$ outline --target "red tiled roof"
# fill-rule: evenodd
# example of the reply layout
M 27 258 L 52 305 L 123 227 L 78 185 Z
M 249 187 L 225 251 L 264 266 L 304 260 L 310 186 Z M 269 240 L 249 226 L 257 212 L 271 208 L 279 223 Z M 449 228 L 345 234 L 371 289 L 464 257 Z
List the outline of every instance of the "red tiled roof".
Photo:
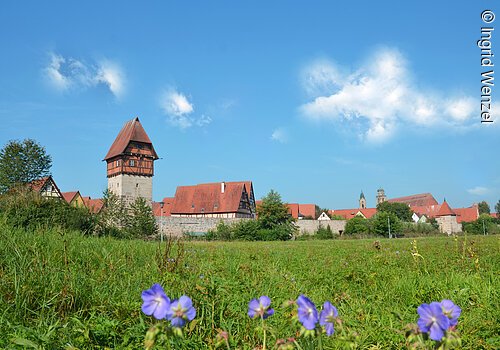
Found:
M 422 194 L 418 194 L 402 197 L 390 199 L 389 198 L 388 202 L 396 202 L 408 204 L 410 207 L 417 206 L 426 206 L 437 205 L 438 203 L 432 195 L 432 194 L 428 193 L 424 193 Z
M 227 182 L 223 183 L 216 183 L 200 184 L 192 186 L 178 186 L 176 192 L 171 208 L 171 214 L 197 214 L 220 213 L 234 213 L 238 211 L 242 194 L 244 188 L 246 189 L 244 182 Z M 225 183 L 224 193 L 222 193 L 222 187 Z
M 299 204 L 299 214 L 305 217 L 311 217 L 314 219 L 316 219 L 316 213 L 315 204 Z
M 479 215 L 478 207 L 476 206 L 471 206 L 473 207 L 463 208 L 454 208 L 453 211 L 457 216 L 457 221 L 458 223 L 465 222 L 469 222 L 474 221 L 478 219 Z
M 67 203 L 71 203 L 71 202 L 75 197 L 78 193 L 78 191 L 72 191 L 68 192 L 63 192 L 61 193 L 64 199 Z
M 125 123 L 109 150 L 107 154 L 104 159 L 105 160 L 112 158 L 121 154 L 125 151 L 128 145 L 132 141 L 140 142 L 151 145 L 152 152 L 155 158 L 153 159 L 158 159 L 157 153 L 155 151 L 151 141 L 145 131 L 140 122 L 138 117 Z
M 82 197 L 83 201 L 85 205 L 91 212 L 96 214 L 100 212 L 104 204 L 103 200 L 101 199 L 91 199 L 91 197 Z
M 451 215 L 456 216 L 456 214 L 450 207 L 446 201 L 447 200 L 444 200 L 438 212 L 435 216 L 437 217 L 444 216 L 449 216 Z
M 171 206 L 173 202 L 174 198 L 169 197 L 165 197 L 162 201 L 164 203 L 163 210 L 161 208 L 160 202 L 153 202 L 152 205 L 153 215 L 156 216 L 162 216 L 164 217 L 171 216 Z
M 291 216 L 296 219 L 300 218 L 299 217 L 299 204 L 297 203 L 287 203 L 288 211 Z
M 497 213 L 490 213 L 490 216 L 494 218 L 498 218 L 498 217 Z
M 46 186 L 47 182 L 51 182 L 55 190 L 59 195 L 59 198 L 63 198 L 60 190 L 51 175 L 49 175 L 49 176 L 34 180 L 26 185 L 34 191 L 39 192 L 41 192 L 44 188 Z
M 436 204 L 438 205 L 422 206 L 413 206 L 412 205 L 411 210 L 419 216 L 425 215 L 427 218 L 431 218 L 435 217 L 437 213 L 438 213 L 441 206 L 442 205 Z
M 47 176 L 39 179 L 34 180 L 29 183 L 28 182 L 28 187 L 32 189 L 33 191 L 40 192 L 44 186 L 51 176 Z
M 347 209 L 331 210 L 329 211 L 331 215 L 339 216 L 344 218 L 345 219 L 351 219 L 355 217 L 360 211 L 366 219 L 367 218 L 368 219 L 372 217 L 377 213 L 377 209 L 375 208 L 368 208 L 360 209 L 356 208 L 358 209 Z

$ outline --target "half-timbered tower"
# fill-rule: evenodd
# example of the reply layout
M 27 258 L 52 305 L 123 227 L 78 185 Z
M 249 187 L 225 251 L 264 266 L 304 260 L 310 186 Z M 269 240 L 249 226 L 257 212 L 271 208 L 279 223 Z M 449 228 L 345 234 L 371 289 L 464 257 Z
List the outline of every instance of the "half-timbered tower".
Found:
M 128 205 L 134 202 L 137 198 L 142 197 L 150 204 L 152 200 L 152 178 L 154 174 L 154 162 L 158 157 L 152 143 L 141 124 L 138 117 L 127 122 L 121 130 L 113 143 L 104 159 L 107 163 L 108 190 L 120 197 Z

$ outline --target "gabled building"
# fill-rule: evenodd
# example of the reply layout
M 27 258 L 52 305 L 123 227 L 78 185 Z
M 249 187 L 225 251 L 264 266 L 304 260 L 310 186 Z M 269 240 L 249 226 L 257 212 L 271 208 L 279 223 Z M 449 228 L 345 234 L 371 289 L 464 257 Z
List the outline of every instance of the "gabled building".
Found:
M 27 184 L 28 188 L 38 193 L 45 198 L 52 198 L 63 199 L 62 194 L 52 177 L 53 176 L 48 176 L 43 178 L 35 180 Z
M 335 216 L 342 217 L 342 218 L 347 220 L 351 219 L 355 217 L 361 217 L 367 219 L 371 218 L 372 217 L 377 213 L 377 209 L 375 208 L 365 208 L 363 209 L 340 209 L 330 210 L 330 215 Z
M 99 199 L 91 199 L 91 197 L 82 197 L 84 204 L 89 210 L 92 213 L 97 214 L 102 210 L 104 203 L 103 199 L 97 198 Z
M 72 206 L 78 207 L 82 207 L 85 206 L 84 200 L 79 191 L 73 191 L 69 192 L 62 192 L 62 195 L 65 201 Z
M 288 210 L 291 216 L 296 219 L 300 220 L 305 219 L 316 219 L 316 205 L 314 204 L 307 204 L 291 203 L 287 203 Z
M 227 182 L 200 184 L 192 186 L 178 186 L 170 208 L 171 217 L 205 217 L 228 218 L 255 218 L 255 204 L 252 203 L 253 193 L 253 187 L 250 181 L 245 181 L 241 182 Z
M 142 197 L 150 204 L 152 200 L 152 180 L 154 173 L 154 162 L 158 157 L 152 143 L 139 120 L 139 117 L 125 123 L 109 150 L 104 159 L 107 165 L 108 190 L 115 194 L 127 204 L 133 203 L 137 198 Z
M 162 202 L 154 202 L 152 203 L 152 207 L 153 215 L 159 217 L 166 217 L 171 216 L 171 209 L 174 198 L 172 197 L 166 197 L 164 198 L 163 198 Z
M 438 203 L 434 197 L 429 193 L 425 193 L 421 194 L 417 194 L 403 197 L 389 199 L 388 202 L 393 202 L 404 203 L 411 207 L 409 208 L 416 207 L 427 207 L 435 205 L 438 205 Z

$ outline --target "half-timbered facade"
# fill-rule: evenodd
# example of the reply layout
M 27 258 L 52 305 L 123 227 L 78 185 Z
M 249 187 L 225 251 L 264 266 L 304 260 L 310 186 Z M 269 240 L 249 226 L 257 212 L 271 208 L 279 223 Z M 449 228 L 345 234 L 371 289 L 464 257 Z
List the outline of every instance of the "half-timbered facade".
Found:
M 33 181 L 28 184 L 28 188 L 34 191 L 39 193 L 42 197 L 47 198 L 51 198 L 64 199 L 61 192 L 52 177 L 53 176 L 49 176 L 39 179 Z
M 138 117 L 127 122 L 121 130 L 113 143 L 104 159 L 107 163 L 108 190 L 117 195 L 128 204 L 133 203 L 137 198 L 142 197 L 150 204 L 152 200 L 152 178 L 154 174 L 154 162 L 158 157 L 152 143 L 141 124 Z

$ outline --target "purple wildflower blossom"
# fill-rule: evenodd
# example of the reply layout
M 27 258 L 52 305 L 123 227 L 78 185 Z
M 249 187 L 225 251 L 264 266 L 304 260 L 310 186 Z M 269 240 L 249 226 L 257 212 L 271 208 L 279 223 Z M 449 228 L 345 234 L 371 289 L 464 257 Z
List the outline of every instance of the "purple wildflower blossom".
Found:
M 158 284 L 153 284 L 152 288 L 143 291 L 141 295 L 143 302 L 141 309 L 147 315 L 151 315 L 159 320 L 165 318 L 168 309 L 170 305 L 170 299 L 166 295 L 162 287 Z
M 444 315 L 448 317 L 450 324 L 450 326 L 454 326 L 456 325 L 458 321 L 457 320 L 461 313 L 461 308 L 455 304 L 450 300 L 445 299 L 440 302 Z
M 303 327 L 309 330 L 313 330 L 318 322 L 318 313 L 315 305 L 310 299 L 303 295 L 300 295 L 297 300 L 298 310 L 298 320 L 302 323 Z
M 330 302 L 326 301 L 323 306 L 323 308 L 320 314 L 319 318 L 319 322 L 321 326 L 324 326 L 327 336 L 331 336 L 334 332 L 334 325 L 335 319 L 338 315 L 338 311 L 337 310 Z
M 186 322 L 194 319 L 196 315 L 196 311 L 192 304 L 192 300 L 188 296 L 182 295 L 178 300 L 174 300 L 170 305 L 167 311 L 167 319 L 171 321 L 171 326 L 180 328 L 184 326 Z
M 437 302 L 433 302 L 430 304 L 423 304 L 418 307 L 417 311 L 420 317 L 417 323 L 420 330 L 425 333 L 429 333 L 430 339 L 438 341 L 442 339 L 444 335 L 444 332 L 448 329 L 450 325 L 450 321 L 443 311 L 441 304 Z
M 258 300 L 256 299 L 251 300 L 248 305 L 248 316 L 251 318 L 262 317 L 260 318 L 265 319 L 269 316 L 274 315 L 274 309 L 270 308 L 271 301 L 268 296 L 261 296 Z

